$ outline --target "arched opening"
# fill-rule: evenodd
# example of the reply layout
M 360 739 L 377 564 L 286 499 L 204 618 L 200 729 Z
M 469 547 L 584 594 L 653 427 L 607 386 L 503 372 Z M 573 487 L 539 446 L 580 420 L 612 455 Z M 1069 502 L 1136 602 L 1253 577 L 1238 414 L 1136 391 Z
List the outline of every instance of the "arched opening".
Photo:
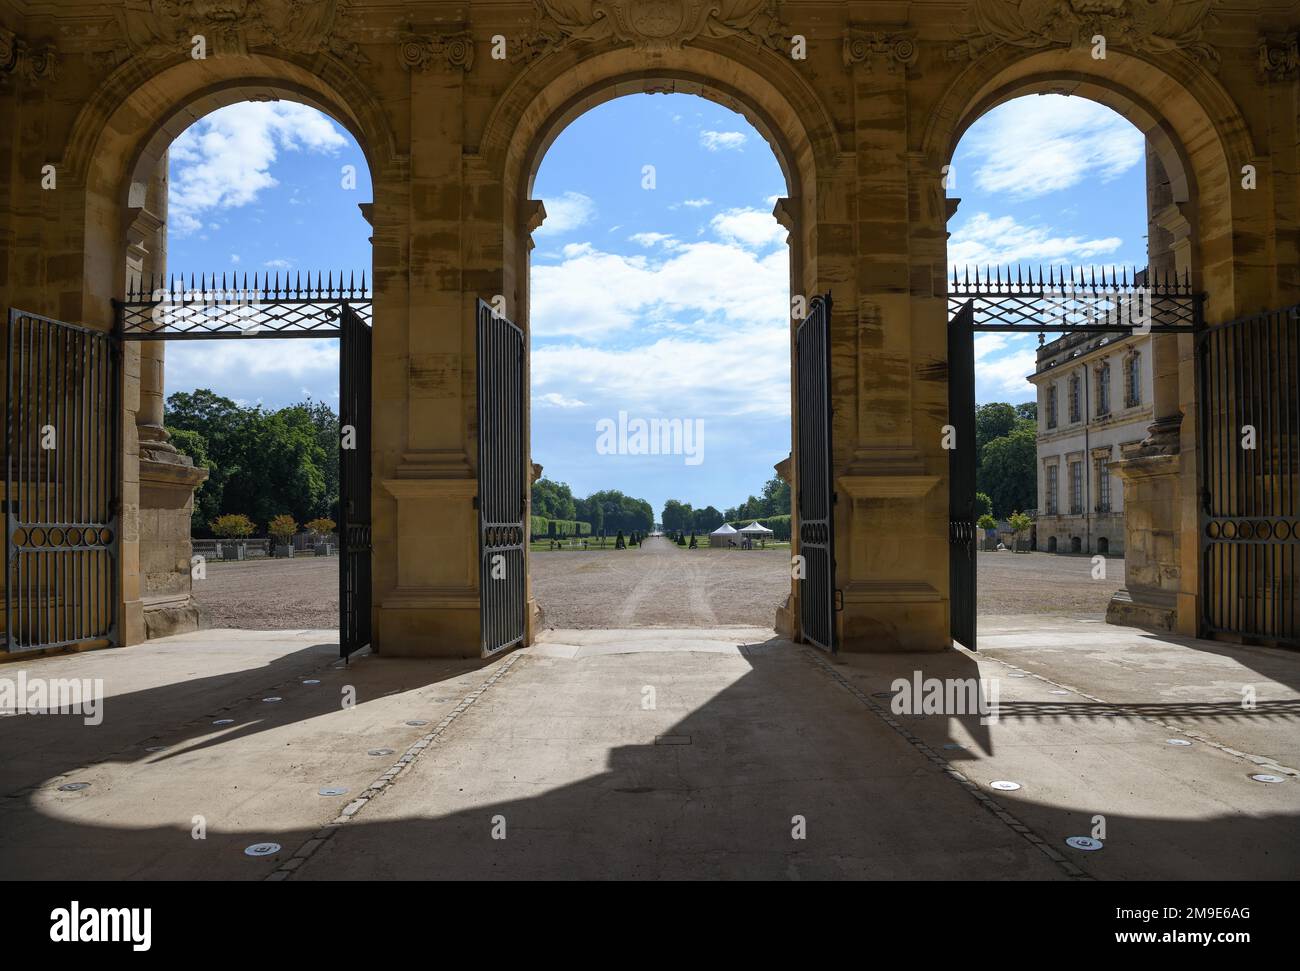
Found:
M 599 103 L 572 120 L 547 145 L 529 193 L 543 201 L 547 220 L 534 230 L 530 269 L 531 459 L 545 471 L 532 488 L 529 564 L 532 592 L 549 628 L 769 626 L 790 592 L 791 487 L 774 470 L 791 452 L 789 235 L 772 210 L 787 193 L 785 176 L 764 135 L 737 113 L 693 95 L 636 93 Z M 603 154 L 599 172 L 588 161 Z
M 1048 540 L 1047 551 L 1051 553 L 1056 553 L 1058 548 L 1057 536 L 1051 536 Z
M 654 70 L 628 72 L 625 59 L 617 52 L 599 53 L 563 70 L 544 62 L 522 76 L 500 101 L 487 122 L 480 148 L 490 167 L 504 171 L 502 270 L 484 267 L 487 280 L 499 279 L 499 292 L 525 334 L 530 334 L 529 255 L 534 242 L 530 235 L 541 222 L 540 201 L 533 198 L 533 187 L 545 150 L 571 121 L 593 107 L 626 94 L 666 93 L 697 94 L 741 114 L 772 148 L 789 189 L 786 196 L 777 200 L 772 212 L 789 233 L 790 292 L 810 297 L 828 289 L 817 259 L 817 172 L 829 170 L 838 152 L 833 125 L 805 82 L 793 74 L 782 77 L 780 86 L 758 66 L 749 65 L 746 54 L 735 60 L 702 48 L 658 53 Z M 777 629 L 795 634 L 798 583 L 792 582 L 790 596 L 777 613 Z M 793 479 L 798 477 L 799 457 L 793 446 L 783 474 Z M 530 601 L 529 630 L 539 621 L 534 602 Z M 791 508 L 791 529 L 798 543 L 797 513 Z M 787 345 L 792 356 L 796 327 L 791 323 Z M 792 403 L 791 427 L 798 425 L 797 404 Z
M 1104 536 L 1097 538 L 1096 545 L 1096 550 L 1098 554 L 1107 555 L 1109 552 L 1109 539 Z

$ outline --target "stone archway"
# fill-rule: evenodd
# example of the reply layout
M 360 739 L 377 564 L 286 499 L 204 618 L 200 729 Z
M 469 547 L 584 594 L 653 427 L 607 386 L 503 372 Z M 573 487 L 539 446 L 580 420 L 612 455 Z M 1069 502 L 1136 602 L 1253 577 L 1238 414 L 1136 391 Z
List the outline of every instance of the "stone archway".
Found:
M 1150 223 L 1149 264 L 1158 270 L 1187 276 L 1205 296 L 1208 320 L 1229 320 L 1240 312 L 1245 293 L 1257 293 L 1264 280 L 1250 279 L 1241 254 L 1250 247 L 1258 200 L 1234 189 L 1234 175 L 1256 155 L 1245 120 L 1220 85 L 1189 59 L 1168 59 L 1160 66 L 1137 54 L 1109 51 L 1103 72 L 1087 54 L 1063 48 L 1029 54 L 1004 45 L 975 60 L 937 101 L 923 134 L 926 155 L 949 161 L 964 130 L 989 109 L 1023 95 L 1053 93 L 1083 97 L 1107 106 L 1131 122 L 1146 137 L 1149 169 L 1168 180 L 1168 189 L 1148 185 Z M 1112 620 L 1196 633 L 1199 615 L 1198 472 L 1197 381 L 1193 334 L 1152 336 L 1155 417 L 1144 443 L 1108 466 L 1125 482 L 1127 588 L 1118 594 L 1109 614 Z M 1134 533 L 1145 537 L 1153 532 L 1176 537 L 1173 545 L 1134 541 Z
M 525 74 L 500 101 L 487 122 L 482 143 L 490 165 L 502 167 L 504 189 L 502 251 L 505 255 L 501 289 L 526 335 L 530 331 L 528 281 L 532 231 L 542 224 L 545 214 L 540 201 L 531 198 L 533 182 L 545 152 L 567 125 L 595 106 L 622 96 L 643 93 L 688 93 L 714 101 L 743 115 L 768 142 L 786 179 L 786 196 L 777 201 L 773 214 L 790 234 L 790 293 L 812 295 L 823 291 L 817 264 L 818 173 L 833 168 L 838 149 L 829 117 L 812 93 L 793 84 L 785 92 L 739 59 L 704 50 L 657 52 L 648 67 L 625 49 L 600 52 L 561 72 L 533 79 Z M 798 410 L 792 325 L 791 330 L 791 460 L 783 474 L 796 475 L 799 461 L 797 435 Z M 790 596 L 777 613 L 776 626 L 788 636 L 796 633 L 798 583 L 792 581 Z M 529 639 L 533 636 L 538 611 L 529 586 Z M 798 553 L 797 503 L 792 512 L 792 552 Z M 790 90 L 803 95 L 800 109 L 791 101 Z M 525 405 L 530 430 L 532 409 Z
M 167 150 L 176 137 L 198 119 L 222 107 L 245 101 L 292 100 L 325 112 L 353 135 L 368 160 L 378 200 L 382 183 L 400 180 L 393 135 L 368 89 L 341 64 L 328 62 L 311 71 L 293 60 L 265 55 L 223 54 L 201 62 L 187 58 L 141 78 L 155 65 L 138 58 L 125 63 L 100 90 L 77 117 L 63 166 L 80 191 L 83 234 L 77 245 L 83 260 L 79 306 L 60 311 L 95 327 L 108 328 L 113 324 L 113 301 L 124 299 L 129 282 L 161 275 L 166 265 Z M 207 476 L 171 446 L 163 426 L 163 343 L 127 341 L 123 347 L 123 455 L 120 491 L 122 505 L 120 642 L 129 645 L 145 638 L 193 628 L 198 620 L 189 591 L 189 509 L 195 487 Z M 376 206 L 370 202 L 362 209 L 374 226 Z

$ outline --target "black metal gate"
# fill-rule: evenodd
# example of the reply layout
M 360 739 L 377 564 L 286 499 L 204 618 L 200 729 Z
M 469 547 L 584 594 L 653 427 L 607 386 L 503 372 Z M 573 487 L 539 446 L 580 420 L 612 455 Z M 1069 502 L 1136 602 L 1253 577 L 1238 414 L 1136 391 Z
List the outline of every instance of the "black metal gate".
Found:
M 1235 635 L 1243 639 L 1300 647 L 1300 468 L 1300 305 L 1208 327 L 1198 338 L 1202 505 L 1200 518 L 1202 633 Z
M 832 458 L 830 379 L 830 318 L 832 302 L 829 294 L 811 300 L 808 316 L 799 324 L 796 334 L 796 367 L 798 412 L 797 433 L 797 499 L 802 573 L 798 580 L 801 633 L 804 639 L 830 652 L 837 651 L 835 618 L 836 604 L 834 547 L 834 496 Z
M 119 588 L 120 374 L 118 349 L 113 335 L 10 309 L 6 344 L 5 529 L 5 639 L 8 652 L 116 643 Z
M 525 439 L 525 345 L 523 331 L 503 316 L 496 315 L 488 304 L 481 300 L 477 304 L 478 506 L 480 533 L 480 602 L 482 651 L 486 656 L 520 644 L 525 636 L 526 582 L 524 546 L 527 536 L 524 520 L 527 502 Z
M 341 308 L 340 375 L 340 516 L 339 533 L 341 541 L 339 580 L 340 606 L 340 651 L 344 658 L 371 642 L 371 378 L 372 344 L 370 327 L 350 305 L 345 303 Z
M 953 640 L 972 650 L 976 650 L 976 535 L 975 531 L 976 461 L 974 347 L 974 302 L 968 300 L 950 320 L 948 327 L 948 423 L 949 475 L 950 632 Z

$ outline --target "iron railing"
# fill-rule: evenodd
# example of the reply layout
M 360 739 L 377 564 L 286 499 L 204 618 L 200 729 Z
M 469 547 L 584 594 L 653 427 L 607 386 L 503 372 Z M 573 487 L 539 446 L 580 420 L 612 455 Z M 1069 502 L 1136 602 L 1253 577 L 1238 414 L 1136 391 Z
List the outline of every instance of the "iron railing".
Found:
M 973 304 L 973 331 L 1038 333 L 1051 332 L 1112 333 L 1148 323 L 1154 333 L 1194 332 L 1202 327 L 1204 298 L 1193 290 L 1189 275 L 1146 269 L 1050 266 L 1026 267 L 1018 266 L 953 269 L 947 292 L 949 320 L 953 319 L 967 302 Z
M 230 274 L 190 275 L 187 286 L 184 274 L 133 280 L 123 301 L 115 301 L 118 335 L 125 340 L 174 340 L 272 338 L 328 338 L 341 336 L 342 306 L 349 306 L 366 324 L 372 319 L 372 302 L 363 270 L 358 283 L 356 273 L 316 273 L 274 274 Z

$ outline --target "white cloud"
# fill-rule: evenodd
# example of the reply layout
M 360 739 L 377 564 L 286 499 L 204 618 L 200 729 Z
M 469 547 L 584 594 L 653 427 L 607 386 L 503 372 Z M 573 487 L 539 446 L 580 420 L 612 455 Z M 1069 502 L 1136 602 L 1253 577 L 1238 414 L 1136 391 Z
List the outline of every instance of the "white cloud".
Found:
M 641 232 L 628 237 L 629 241 L 634 242 L 644 247 L 650 248 L 661 243 L 668 247 L 674 244 L 674 237 L 670 234 L 654 232 Z
M 292 267 L 292 261 L 280 258 L 269 260 L 264 262 L 263 266 L 272 269 L 287 269 Z
M 1092 239 L 1075 236 L 1056 236 L 1048 226 L 1028 226 L 1020 223 L 1010 216 L 994 217 L 979 211 L 954 231 L 948 242 L 949 263 L 960 270 L 964 266 L 1033 263 L 1086 262 L 1116 251 L 1123 242 L 1118 236 Z
M 1055 95 L 1018 98 L 994 109 L 974 124 L 962 140 L 956 180 L 960 188 L 964 160 L 974 164 L 973 182 L 982 190 L 1024 200 L 1068 188 L 1093 175 L 1109 182 L 1144 160 L 1144 137 L 1133 124 L 1112 110 L 1088 99 Z
M 712 200 L 705 198 L 700 198 L 696 199 L 689 199 L 685 200 L 680 204 L 690 208 L 701 208 L 706 207 L 712 204 Z
M 740 150 L 747 140 L 747 136 L 742 132 L 734 131 L 722 132 L 710 130 L 700 131 L 700 142 L 701 146 L 712 152 L 724 150 Z
M 332 121 L 317 110 L 292 102 L 260 102 L 234 104 L 205 116 L 180 135 L 171 146 L 172 175 L 169 194 L 169 219 L 171 231 L 178 236 L 191 235 L 204 227 L 204 213 L 244 206 L 255 202 L 262 191 L 279 185 L 271 170 L 281 151 L 305 151 L 333 155 L 349 143 Z
M 583 193 L 569 191 L 560 196 L 543 199 L 546 216 L 542 226 L 533 235 L 557 235 L 569 232 L 590 222 L 596 216 L 596 207 L 594 201 Z
M 567 397 L 560 393 L 552 392 L 533 397 L 534 404 L 546 405 L 566 409 L 585 407 L 585 402 L 574 398 Z
M 746 246 L 759 249 L 778 243 L 784 243 L 788 234 L 771 213 L 751 208 L 737 208 L 715 215 L 711 221 L 711 226 L 720 238 Z
M 994 333 L 978 334 L 974 340 L 975 373 L 982 399 L 992 396 L 1007 394 L 1022 397 L 1033 388 L 1026 378 L 1036 369 L 1036 353 L 1029 337 Z
M 167 349 L 168 386 L 186 389 L 200 387 L 232 387 L 232 397 L 248 388 L 249 379 L 274 378 L 278 383 L 289 380 L 327 385 L 337 380 L 338 360 L 337 342 L 329 339 L 307 339 L 275 341 L 245 341 L 177 342 Z

